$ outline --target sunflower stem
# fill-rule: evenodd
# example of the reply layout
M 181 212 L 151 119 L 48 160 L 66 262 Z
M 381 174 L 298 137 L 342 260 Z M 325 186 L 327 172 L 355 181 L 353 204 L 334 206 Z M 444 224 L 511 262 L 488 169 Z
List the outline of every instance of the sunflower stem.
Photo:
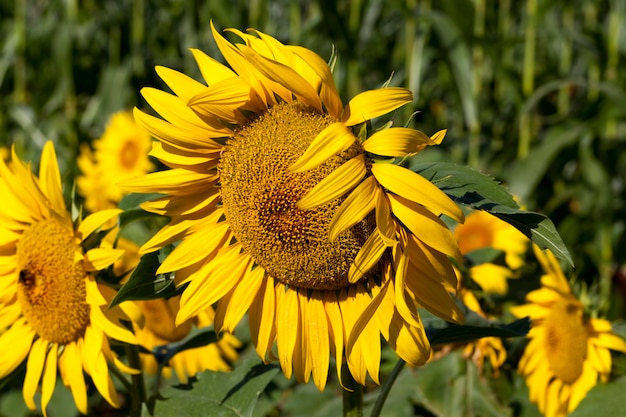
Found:
M 343 386 L 343 417 L 363 417 L 363 387 L 355 381 L 346 363 L 342 364 Z
M 140 417 L 142 413 L 142 405 L 146 400 L 146 394 L 145 385 L 142 372 L 137 374 L 131 375 L 131 387 L 130 391 L 131 399 L 131 404 L 130 417 Z M 142 369 L 139 356 L 139 347 L 135 345 L 126 345 L 125 349 L 128 359 L 130 367 L 136 369 Z
M 381 412 L 382 412 L 383 406 L 390 392 L 392 387 L 400 373 L 404 369 L 405 361 L 400 359 L 394 367 L 392 371 L 388 377 L 383 384 L 381 388 L 380 392 L 372 410 L 371 417 L 379 417 Z

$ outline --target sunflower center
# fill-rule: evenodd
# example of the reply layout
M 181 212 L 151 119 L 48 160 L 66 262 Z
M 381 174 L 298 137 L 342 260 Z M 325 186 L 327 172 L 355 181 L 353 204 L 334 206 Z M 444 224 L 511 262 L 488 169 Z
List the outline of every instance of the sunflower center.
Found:
M 185 338 L 191 330 L 192 324 L 191 320 L 186 321 L 179 326 L 175 326 L 175 318 L 179 308 L 180 296 L 176 296 L 168 299 L 157 299 L 141 301 L 137 302 L 141 308 L 145 319 L 145 328 L 149 329 L 154 334 L 160 338 L 168 342 L 176 342 Z
M 556 377 L 569 384 L 573 383 L 582 375 L 583 364 L 587 356 L 587 350 L 588 332 L 583 320 L 582 306 L 576 301 L 562 299 L 557 301 L 546 318 L 545 326 L 546 332 L 545 346 L 549 365 Z
M 301 156 L 315 137 L 335 120 L 298 103 L 288 104 L 283 103 L 273 107 L 253 122 L 238 130 L 227 144 L 219 165 L 223 206 L 227 218 L 238 241 L 270 275 L 284 284 L 300 288 L 317 289 L 336 289 L 348 286 L 347 273 L 354 258 L 375 226 L 373 220 L 369 218 L 344 233 L 334 242 L 330 242 L 328 235 L 328 226 L 342 199 L 338 199 L 312 210 L 300 210 L 296 205 L 303 195 L 340 165 L 361 152 L 360 146 L 356 144 L 341 154 L 330 159 L 317 168 L 303 173 L 288 172 L 288 167 Z
M 24 232 L 17 246 L 17 253 L 19 274 L 17 289 L 17 295 L 24 317 L 39 336 L 53 343 L 65 344 L 82 337 L 89 322 L 90 308 L 86 301 L 86 290 L 84 280 L 86 273 L 81 263 L 75 261 L 76 246 L 72 232 L 55 220 L 51 219 L 34 224 Z
M 122 167 L 128 170 L 133 170 L 139 159 L 141 154 L 141 150 L 137 144 L 137 140 L 133 138 L 125 141 L 120 151 L 119 155 L 120 159 L 120 163 Z

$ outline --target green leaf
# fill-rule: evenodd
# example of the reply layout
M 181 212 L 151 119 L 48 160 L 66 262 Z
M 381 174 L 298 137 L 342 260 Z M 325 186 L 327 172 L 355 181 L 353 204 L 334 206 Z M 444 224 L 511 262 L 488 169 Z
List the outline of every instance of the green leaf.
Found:
M 118 207 L 123 210 L 131 210 L 140 209 L 140 204 L 144 202 L 153 200 L 160 197 L 164 197 L 164 194 L 156 193 L 148 193 L 144 194 L 140 193 L 132 193 L 123 197 L 119 202 Z
M 412 163 L 409 159 L 408 167 L 428 179 L 455 201 L 461 204 L 467 205 L 475 209 L 486 211 L 494 215 L 518 229 L 542 249 L 549 249 L 558 257 L 566 261 L 573 267 L 573 261 L 564 243 L 551 220 L 545 215 L 534 212 L 521 210 L 508 191 L 492 178 L 473 169 L 468 167 L 451 163 L 440 162 L 434 163 Z
M 579 405 L 570 415 L 570 417 L 586 417 L 609 416 L 619 416 L 624 415 L 624 394 L 626 391 L 626 377 L 623 377 L 611 383 L 597 385 L 588 392 L 587 395 Z
M 126 283 L 121 287 L 111 302 L 109 308 L 113 307 L 121 302 L 129 300 L 146 300 L 158 298 L 167 298 L 173 296 L 179 292 L 174 283 L 174 275 L 169 273 L 156 275 L 156 272 L 160 264 L 159 260 L 160 252 L 166 250 L 170 250 L 169 246 L 160 251 L 151 253 L 144 255 Z
M 467 259 L 470 267 L 487 263 L 503 263 L 505 255 L 504 251 L 495 249 L 490 247 L 486 247 L 480 249 L 474 250 L 469 252 L 464 255 Z
M 497 337 L 504 338 L 525 336 L 530 329 L 530 319 L 526 317 L 506 325 L 495 324 L 491 326 L 478 326 L 456 325 L 451 324 L 447 327 L 433 331 L 427 332 L 431 345 L 441 345 L 451 343 L 462 343 L 485 337 Z
M 198 375 L 197 380 L 193 385 L 170 386 L 161 391 L 161 398 L 157 399 L 154 405 L 154 416 L 165 417 L 195 417 L 212 416 L 235 417 L 250 417 L 259 396 L 279 370 L 278 365 L 265 365 L 256 358 L 251 358 L 237 365 L 233 371 L 229 373 L 207 371 Z

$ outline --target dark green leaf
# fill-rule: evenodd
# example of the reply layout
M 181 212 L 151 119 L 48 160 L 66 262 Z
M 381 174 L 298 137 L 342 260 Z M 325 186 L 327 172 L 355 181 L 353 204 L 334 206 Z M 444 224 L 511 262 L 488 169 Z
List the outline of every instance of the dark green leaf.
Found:
M 212 329 L 207 331 L 204 331 L 192 337 L 179 342 L 155 347 L 152 352 L 158 363 L 166 364 L 175 355 L 185 350 L 191 349 L 208 345 L 208 344 L 215 343 L 218 339 L 217 335 Z
M 505 253 L 501 250 L 494 249 L 490 247 L 485 247 L 487 248 L 483 248 L 471 251 L 464 255 L 469 262 L 469 266 L 480 265 L 486 263 L 495 263 L 499 261 L 503 260 Z
M 140 204 L 144 202 L 153 200 L 160 197 L 164 197 L 164 194 L 156 193 L 140 194 L 142 193 L 132 193 L 123 197 L 119 203 L 118 207 L 123 210 L 131 210 L 140 209 Z
M 157 399 L 154 406 L 154 415 L 161 417 L 195 417 L 212 416 L 235 417 L 250 417 L 259 396 L 279 370 L 277 365 L 264 365 L 259 359 L 251 358 L 237 365 L 231 373 L 224 373 L 207 371 L 198 375 L 197 380 L 192 386 L 188 385 L 164 388 L 161 393 L 162 399 Z
M 450 163 L 431 163 L 411 164 L 409 159 L 409 168 L 430 180 L 455 201 L 473 208 L 489 212 L 515 227 L 543 249 L 549 249 L 558 257 L 566 261 L 573 266 L 573 262 L 567 249 L 551 220 L 543 214 L 521 210 L 508 191 L 492 178 L 468 167 Z
M 120 289 L 111 302 L 109 308 L 127 300 L 145 300 L 166 297 L 170 297 L 176 294 L 177 290 L 175 286 L 173 274 L 155 274 L 160 265 L 159 258 L 159 252 L 153 252 L 143 256 L 128 280 Z
M 494 325 L 490 327 L 480 326 L 454 325 L 450 325 L 445 328 L 436 330 L 427 334 L 432 345 L 439 345 L 451 343 L 461 343 L 485 337 L 497 337 L 504 338 L 525 336 L 530 329 L 530 321 L 527 317 L 506 325 Z

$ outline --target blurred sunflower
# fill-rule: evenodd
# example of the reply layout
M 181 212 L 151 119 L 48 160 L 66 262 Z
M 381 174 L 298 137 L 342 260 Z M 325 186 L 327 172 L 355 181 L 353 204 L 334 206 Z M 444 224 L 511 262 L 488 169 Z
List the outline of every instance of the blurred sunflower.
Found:
M 155 169 L 147 155 L 150 150 L 152 141 L 150 134 L 136 123 L 131 112 L 123 111 L 112 115 L 103 135 L 93 142 L 94 152 L 87 144 L 83 145 L 77 163 L 82 173 L 76 180 L 79 194 L 85 198 L 85 206 L 90 212 L 117 207 L 118 203 L 124 195 L 123 190 L 118 187 L 117 183 L 123 180 L 143 175 Z
M 416 307 L 423 306 L 449 321 L 462 321 L 462 314 L 443 284 L 456 289 L 456 277 L 448 257 L 462 258 L 453 236 L 439 215 L 463 221 L 463 212 L 441 190 L 418 174 L 389 162 L 394 158 L 414 154 L 443 140 L 444 130 L 431 137 L 411 128 L 389 127 L 373 132 L 367 130 L 370 120 L 384 115 L 413 100 L 409 90 L 392 87 L 363 92 L 343 106 L 326 61 L 306 48 L 285 45 L 263 33 L 246 34 L 230 28 L 245 43 L 231 44 L 211 26 L 217 44 L 231 69 L 197 50 L 191 50 L 208 86 L 163 66 L 155 70 L 175 94 L 144 87 L 141 93 L 165 121 L 135 109 L 135 119 L 158 139 L 150 154 L 172 169 L 124 182 L 126 190 L 143 193 L 156 192 L 167 195 L 142 206 L 145 210 L 171 217 L 171 221 L 141 248 L 143 254 L 183 240 L 161 265 L 157 273 L 176 271 L 178 285 L 189 283 L 182 296 L 176 321 L 179 325 L 216 302 L 215 329 L 232 331 L 248 310 L 253 344 L 263 360 L 279 359 L 284 374 L 306 382 L 312 377 L 320 391 L 326 384 L 331 353 L 335 355 L 338 377 L 344 358 L 354 379 L 364 385 L 368 375 L 378 384 L 382 335 L 401 358 L 414 367 L 427 361 L 431 351 Z M 271 350 L 276 341 L 278 357 Z
M 211 307 L 177 326 L 174 321 L 179 308 L 180 295 L 167 299 L 156 299 L 137 302 L 142 310 L 146 322 L 143 327 L 135 326 L 135 333 L 140 344 L 148 350 L 152 351 L 164 345 L 181 341 L 188 336 L 194 327 L 201 329 L 213 325 L 214 311 Z M 206 370 L 217 371 L 230 371 L 232 363 L 236 361 L 238 357 L 237 348 L 241 347 L 241 342 L 230 333 L 225 333 L 217 342 L 196 348 L 185 350 L 174 355 L 169 361 L 169 365 L 163 369 L 164 375 L 169 378 L 173 369 L 180 382 L 187 383 L 189 377 Z M 141 353 L 140 356 L 143 369 L 152 374 L 157 373 L 157 362 L 154 355 Z
M 510 309 L 518 317 L 531 317 L 532 327 L 528 335 L 530 340 L 519 363 L 519 371 L 525 378 L 530 391 L 530 398 L 546 417 L 564 417 L 574 410 L 592 387 L 596 385 L 598 380 L 606 381 L 611 371 L 611 355 L 609 349 L 626 352 L 626 342 L 612 332 L 611 324 L 608 320 L 587 318 L 582 304 L 573 294 L 557 260 L 551 252 L 542 252 L 537 246 L 533 245 L 535 253 L 545 272 L 541 279 L 541 288 L 529 293 L 525 299 L 530 303 Z
M 484 263 L 479 265 L 471 266 L 469 270 L 469 276 L 475 282 L 486 292 L 504 294 L 508 291 L 507 279 L 515 278 L 514 270 L 520 268 L 524 262 L 523 256 L 527 249 L 529 239 L 513 226 L 484 211 L 476 210 L 467 216 L 464 224 L 457 225 L 454 230 L 454 235 L 461 251 L 464 255 L 476 250 L 491 248 L 504 251 L 506 266 L 490 263 Z
M 124 365 L 110 348 L 108 337 L 128 343 L 136 343 L 135 336 L 119 322 L 126 317 L 120 308 L 108 310 L 107 289 L 96 282 L 94 274 L 116 261 L 123 252 L 119 249 L 95 247 L 85 252 L 81 244 L 104 223 L 118 215 L 120 210 L 100 211 L 87 217 L 75 227 L 63 201 L 61 179 L 53 145 L 49 141 L 43 148 L 38 178 L 31 173 L 29 166 L 20 161 L 13 150 L 12 160 L 8 165 L 0 160 L 0 194 L 5 202 L 0 207 L 0 327 L 4 331 L 0 336 L 0 378 L 7 376 L 27 358 L 23 395 L 26 404 L 32 410 L 36 410 L 34 395 L 41 385 L 41 408 L 44 414 L 54 390 L 58 368 L 63 382 L 71 391 L 78 409 L 82 414 L 87 414 L 87 387 L 83 372 L 88 374 L 103 397 L 113 406 L 119 406 L 117 394 L 109 374 L 110 363 L 126 373 L 138 372 Z

